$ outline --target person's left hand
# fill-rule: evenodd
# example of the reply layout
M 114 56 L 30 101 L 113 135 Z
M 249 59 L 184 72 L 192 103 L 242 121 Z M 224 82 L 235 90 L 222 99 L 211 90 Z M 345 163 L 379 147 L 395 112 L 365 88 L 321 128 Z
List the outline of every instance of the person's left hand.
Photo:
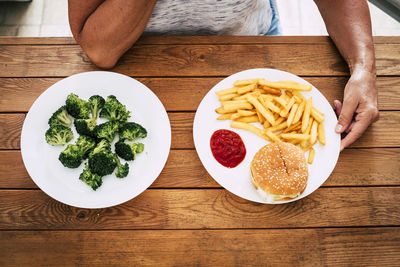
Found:
M 341 133 L 346 132 L 347 134 L 341 141 L 341 151 L 357 140 L 361 136 L 371 123 L 375 122 L 379 118 L 379 113 L 377 99 L 376 77 L 375 73 L 371 73 L 363 70 L 355 70 L 349 80 L 345 87 L 344 93 L 343 104 L 338 100 L 334 101 L 335 110 L 338 116 L 338 123 L 335 129 L 336 133 Z

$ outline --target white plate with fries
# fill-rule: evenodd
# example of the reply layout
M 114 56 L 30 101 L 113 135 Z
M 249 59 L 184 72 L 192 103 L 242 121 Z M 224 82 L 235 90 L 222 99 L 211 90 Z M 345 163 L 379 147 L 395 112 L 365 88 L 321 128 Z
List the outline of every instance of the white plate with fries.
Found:
M 171 130 L 167 112 L 159 99 L 149 88 L 133 78 L 117 73 L 102 71 L 94 71 L 73 75 L 59 81 L 51 86 L 38 97 L 30 109 L 24 122 L 21 138 L 21 149 L 23 161 L 29 174 L 38 187 L 51 197 L 63 203 L 80 208 L 105 208 L 123 203 L 137 196 L 150 186 L 159 175 L 165 164 L 169 153 L 171 141 Z M 138 140 L 144 144 L 144 151 L 138 155 L 135 160 L 129 162 L 130 171 L 126 178 L 117 178 L 114 174 L 105 176 L 102 184 L 95 192 L 78 178 L 84 167 L 84 162 L 78 168 L 72 169 L 64 167 L 58 159 L 59 155 L 67 146 L 51 146 L 45 142 L 45 132 L 49 128 L 48 121 L 53 112 L 65 104 L 65 100 L 70 93 L 75 93 L 81 98 L 86 100 L 93 95 L 100 95 L 105 98 L 110 95 L 115 95 L 120 102 L 131 112 L 131 117 L 128 121 L 137 122 L 147 129 L 147 138 Z M 68 143 L 73 144 L 79 136 L 72 124 L 72 130 L 74 134 L 74 139 Z M 114 143 L 118 140 L 117 136 L 112 143 L 112 149 L 114 152 Z M 99 118 L 104 123 L 105 119 Z
M 340 135 L 334 131 L 337 120 L 335 113 L 326 98 L 313 86 L 305 80 L 293 74 L 283 71 L 271 69 L 250 69 L 232 75 L 221 81 L 212 88 L 203 99 L 198 108 L 195 116 L 193 130 L 194 141 L 197 152 L 202 163 L 208 172 L 219 184 L 232 193 L 247 200 L 261 203 L 276 204 L 291 202 L 298 200 L 310 194 L 321 186 L 327 179 L 336 165 L 340 151 Z M 296 144 L 304 150 L 309 169 L 309 177 L 306 189 L 300 196 L 291 200 L 268 202 L 258 194 L 250 179 L 250 164 L 255 154 L 260 148 L 269 143 L 278 140 Z M 247 152 L 244 160 L 236 168 L 227 168 L 218 163 L 211 152 L 210 139 L 213 133 L 220 129 L 227 129 L 235 132 L 240 135 L 245 145 Z

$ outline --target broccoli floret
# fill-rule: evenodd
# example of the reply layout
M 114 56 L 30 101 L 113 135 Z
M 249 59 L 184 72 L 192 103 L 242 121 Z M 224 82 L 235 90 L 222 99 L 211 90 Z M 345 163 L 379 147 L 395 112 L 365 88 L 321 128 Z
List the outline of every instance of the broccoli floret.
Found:
M 138 138 L 144 138 L 147 136 L 147 132 L 145 128 L 141 126 L 141 125 L 134 122 L 127 122 L 120 127 L 119 131 L 119 135 L 121 139 L 126 139 L 132 141 Z
M 136 154 L 139 153 L 143 152 L 144 148 L 144 144 L 140 143 L 136 143 L 128 144 L 123 141 L 124 140 L 119 140 L 115 145 L 115 151 L 118 156 L 126 160 L 133 160 L 136 158 Z
M 86 183 L 88 185 L 94 190 L 95 190 L 101 186 L 102 184 L 102 177 L 99 175 L 91 172 L 86 163 L 85 168 L 81 174 L 80 173 L 79 179 Z
M 114 159 L 117 165 L 116 177 L 121 178 L 123 178 L 127 176 L 129 172 L 129 167 L 128 163 L 122 164 L 120 161 L 119 156 L 118 158 L 117 154 L 114 154 Z
M 78 119 L 88 119 L 90 114 L 90 110 L 88 102 L 84 100 L 79 98 L 76 94 L 70 93 L 72 94 L 69 94 L 66 100 L 66 108 L 69 114 Z
M 94 132 L 95 136 L 99 139 L 105 139 L 109 141 L 110 142 L 112 142 L 119 128 L 119 123 L 115 121 L 110 121 L 103 123 L 96 126 L 94 130 Z
M 91 150 L 96 146 L 96 142 L 91 137 L 83 135 L 82 135 L 77 139 L 76 144 L 79 148 L 81 152 L 82 158 L 83 159 L 87 158 Z
M 111 148 L 109 143 L 105 140 L 101 140 L 89 155 L 88 165 L 91 172 L 95 173 L 101 176 L 104 176 L 112 173 L 117 165 L 115 161 L 113 153 L 111 152 Z
M 56 126 L 52 126 L 46 131 L 45 136 L 45 138 L 47 143 L 54 146 L 57 145 L 64 145 L 73 139 L 73 134 L 70 128 L 67 127 L 62 125 L 54 125 Z
M 104 98 L 98 95 L 94 95 L 90 97 L 88 101 L 90 108 L 92 116 L 92 119 L 96 120 L 98 118 L 99 112 L 104 106 L 105 102 Z
M 94 120 L 91 118 L 89 119 L 75 119 L 74 122 L 75 128 L 77 132 L 81 135 L 86 135 L 88 136 L 95 137 L 94 130 L 96 126 L 96 120 Z
M 103 108 L 100 113 L 100 118 L 105 118 L 111 121 L 115 120 L 116 121 L 122 122 L 126 122 L 130 116 L 130 111 L 127 110 L 125 105 L 121 104 L 116 98 L 115 96 L 111 95 L 107 97 L 107 98 Z
M 59 158 L 60 162 L 66 167 L 71 168 L 75 168 L 79 167 L 82 161 L 82 153 L 79 147 L 75 144 L 69 144 L 66 149 L 60 153 Z
M 58 125 L 62 125 L 66 127 L 70 127 L 72 123 L 72 119 L 71 118 L 68 114 L 67 110 L 65 105 L 61 107 L 56 111 L 53 114 L 50 118 L 48 122 L 49 125 L 52 126 Z
M 109 142 L 107 140 L 103 139 L 102 139 L 90 153 L 90 154 L 102 152 L 106 152 L 111 153 L 111 146 Z

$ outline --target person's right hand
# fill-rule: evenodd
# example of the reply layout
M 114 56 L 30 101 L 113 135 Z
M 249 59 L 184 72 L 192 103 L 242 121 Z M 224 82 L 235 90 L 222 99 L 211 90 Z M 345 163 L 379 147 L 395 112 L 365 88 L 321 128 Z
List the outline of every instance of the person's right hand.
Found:
M 335 100 L 334 103 L 335 108 L 338 118 L 338 123 L 335 130 L 338 133 L 346 132 L 348 134 L 341 140 L 341 151 L 357 140 L 361 136 L 371 123 L 375 122 L 379 118 L 379 113 L 377 99 L 376 76 L 375 74 L 362 70 L 355 70 L 346 85 L 344 92 L 343 105 L 339 100 Z

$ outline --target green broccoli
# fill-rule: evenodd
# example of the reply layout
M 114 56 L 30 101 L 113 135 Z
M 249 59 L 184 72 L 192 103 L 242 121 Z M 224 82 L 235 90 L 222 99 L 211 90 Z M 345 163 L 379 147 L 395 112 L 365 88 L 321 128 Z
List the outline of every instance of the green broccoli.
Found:
M 127 122 L 128 118 L 130 118 L 130 111 L 127 110 L 125 105 L 121 104 L 116 98 L 115 96 L 111 95 L 107 97 L 107 98 L 103 108 L 100 113 L 100 118 L 105 118 L 111 121 Z
M 147 132 L 145 128 L 141 126 L 141 125 L 134 122 L 127 122 L 120 127 L 119 132 L 120 139 L 126 139 L 132 141 L 138 138 L 144 138 L 147 136 Z
M 114 140 L 115 135 L 117 132 L 119 128 L 119 123 L 116 121 L 110 121 L 103 123 L 96 126 L 94 130 L 94 135 L 99 139 L 105 139 L 111 142 Z
M 82 153 L 79 147 L 75 144 L 69 144 L 65 150 L 60 153 L 59 157 L 59 161 L 66 167 L 71 168 L 75 168 L 79 167 L 82 161 Z
M 81 135 L 85 135 L 93 137 L 95 137 L 94 130 L 97 124 L 96 120 L 95 120 L 91 118 L 89 119 L 75 119 L 74 121 L 74 125 L 77 132 Z
M 91 114 L 91 118 L 89 119 L 75 119 L 74 122 L 75 127 L 78 133 L 82 135 L 93 136 L 91 137 L 95 137 L 94 130 L 97 124 L 97 120 L 100 109 L 104 106 L 105 101 L 104 98 L 98 95 L 94 95 L 89 98 L 88 104 L 90 108 Z
M 115 145 L 115 151 L 118 156 L 126 160 L 133 160 L 136 158 L 136 154 L 139 153 L 143 152 L 144 148 L 144 144 L 140 143 L 136 143 L 128 144 L 123 141 L 124 140 L 119 140 Z
M 88 185 L 94 190 L 95 190 L 101 186 L 102 184 L 102 177 L 99 175 L 91 172 L 86 163 L 85 168 L 81 174 L 80 173 L 79 179 L 86 183 Z
M 90 114 L 90 108 L 88 102 L 84 100 L 79 98 L 76 94 L 70 93 L 72 94 L 69 94 L 66 100 L 66 108 L 69 114 L 78 119 L 88 119 Z
M 117 170 L 115 174 L 117 178 L 123 178 L 127 176 L 129 172 L 129 167 L 128 163 L 122 164 L 117 154 L 112 154 L 114 155 L 114 159 L 117 165 Z
M 104 106 L 105 102 L 104 98 L 99 95 L 94 95 L 90 97 L 88 101 L 92 116 L 92 119 L 96 120 L 98 118 L 99 112 Z
M 61 107 L 56 111 L 53 114 L 50 118 L 48 122 L 49 125 L 52 126 L 58 125 L 62 125 L 66 127 L 70 127 L 72 123 L 72 119 L 71 118 L 68 114 L 67 110 L 65 105 Z
M 67 146 L 67 148 L 63 151 L 61 153 L 59 157 L 60 162 L 66 167 L 73 168 L 75 168 L 79 167 L 83 159 L 87 158 L 88 155 L 92 149 L 96 146 L 96 142 L 91 138 L 87 136 L 80 136 L 77 140 L 75 144 L 71 144 Z
M 114 157 L 113 153 L 111 152 L 110 145 L 106 140 L 101 140 L 89 155 L 88 165 L 91 172 L 97 174 L 101 176 L 104 176 L 112 173 L 114 170 L 117 164 Z
M 77 140 L 75 144 L 79 147 L 80 150 L 82 155 L 82 159 L 86 159 L 91 151 L 92 149 L 96 147 L 96 141 L 91 138 L 91 137 L 83 135 L 81 135 Z
M 62 125 L 56 125 L 52 126 L 47 130 L 45 134 L 45 138 L 47 143 L 54 146 L 57 145 L 64 145 L 73 139 L 73 134 L 70 128 L 67 127 Z

